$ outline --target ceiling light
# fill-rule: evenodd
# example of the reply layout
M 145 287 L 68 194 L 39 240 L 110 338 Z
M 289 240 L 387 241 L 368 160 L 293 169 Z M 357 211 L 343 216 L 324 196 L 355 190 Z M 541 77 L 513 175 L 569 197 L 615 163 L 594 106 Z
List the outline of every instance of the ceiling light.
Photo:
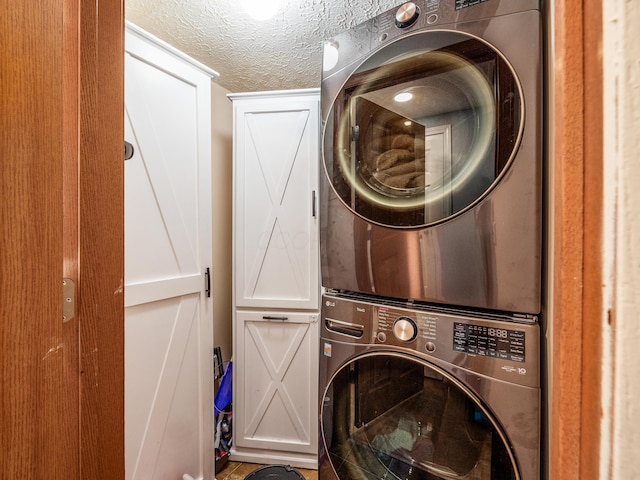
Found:
M 330 71 L 337 65 L 339 57 L 338 46 L 335 42 L 329 41 L 324 43 L 323 58 L 323 71 Z
M 394 101 L 402 103 L 402 102 L 406 102 L 412 99 L 413 98 L 413 94 L 405 91 L 406 92 L 401 92 L 395 95 L 394 97 Z
M 276 12 L 280 6 L 281 0 L 241 0 L 241 5 L 248 15 L 254 19 L 260 21 L 266 20 L 272 17 Z

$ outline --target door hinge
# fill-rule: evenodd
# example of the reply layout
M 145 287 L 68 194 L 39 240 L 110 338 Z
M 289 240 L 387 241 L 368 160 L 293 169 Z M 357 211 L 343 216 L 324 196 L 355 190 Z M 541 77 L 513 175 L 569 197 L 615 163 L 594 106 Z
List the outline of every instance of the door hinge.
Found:
M 210 268 L 208 267 L 206 268 L 205 269 L 205 291 L 207 298 L 211 298 L 211 283 Z
M 74 318 L 75 314 L 75 284 L 72 279 L 68 278 L 63 278 L 63 298 L 62 296 L 63 304 L 63 316 L 62 318 L 64 324 Z

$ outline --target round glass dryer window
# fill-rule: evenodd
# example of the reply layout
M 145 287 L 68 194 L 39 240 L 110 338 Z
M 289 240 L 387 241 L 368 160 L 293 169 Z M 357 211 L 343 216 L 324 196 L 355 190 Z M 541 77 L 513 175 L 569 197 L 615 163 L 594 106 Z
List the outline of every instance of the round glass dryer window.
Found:
M 326 173 L 338 196 L 355 213 L 374 223 L 398 227 L 416 227 L 444 221 L 469 209 L 489 192 L 504 174 L 515 154 L 522 134 L 524 108 L 519 84 L 512 69 L 499 52 L 485 42 L 466 34 L 448 31 L 428 31 L 401 38 L 375 52 L 351 74 L 336 97 L 325 125 L 323 153 Z
M 407 479 L 412 480 L 451 480 L 455 479 L 516 480 L 520 478 L 510 446 L 498 423 L 476 397 L 458 381 L 434 365 L 407 356 L 377 353 L 364 355 L 353 360 L 336 372 L 324 393 L 322 412 L 322 440 L 336 477 L 341 480 Z

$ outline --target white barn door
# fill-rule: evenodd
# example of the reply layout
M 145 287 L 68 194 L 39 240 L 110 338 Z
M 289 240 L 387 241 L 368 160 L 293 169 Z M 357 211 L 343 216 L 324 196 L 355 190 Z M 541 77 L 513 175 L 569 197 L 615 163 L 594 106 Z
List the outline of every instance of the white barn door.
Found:
M 207 270 L 211 265 L 211 123 L 210 112 L 211 76 L 191 64 L 168 47 L 150 40 L 135 27 L 128 25 L 126 36 L 125 72 L 125 136 L 134 148 L 134 157 L 125 161 L 125 454 L 127 480 L 180 479 L 186 473 L 195 478 L 213 478 L 213 394 L 212 363 L 213 335 L 211 299 L 206 290 Z

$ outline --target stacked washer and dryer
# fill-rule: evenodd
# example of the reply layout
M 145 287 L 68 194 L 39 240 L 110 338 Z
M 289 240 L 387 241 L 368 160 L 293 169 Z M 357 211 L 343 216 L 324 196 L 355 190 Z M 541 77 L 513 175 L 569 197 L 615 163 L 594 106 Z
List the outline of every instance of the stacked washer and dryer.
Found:
M 542 20 L 540 0 L 417 0 L 403 4 L 325 42 L 321 96 L 324 173 L 321 177 L 321 250 L 323 294 L 320 357 L 320 480 L 400 479 L 449 480 L 539 480 L 541 432 L 540 339 L 542 240 L 542 64 Z

